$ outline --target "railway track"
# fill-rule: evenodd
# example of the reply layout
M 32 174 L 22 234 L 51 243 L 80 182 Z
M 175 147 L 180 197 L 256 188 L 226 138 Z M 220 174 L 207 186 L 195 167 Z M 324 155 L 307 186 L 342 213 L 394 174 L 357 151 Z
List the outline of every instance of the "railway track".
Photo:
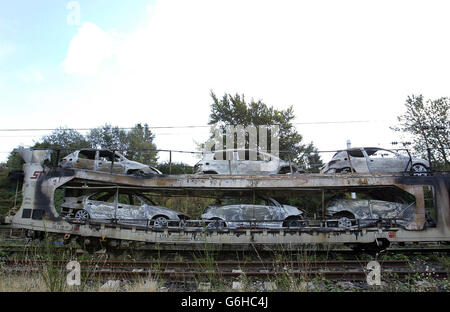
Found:
M 118 248 L 110 249 L 106 252 L 116 253 L 119 252 L 140 252 L 148 254 L 177 254 L 182 255 L 196 253 L 228 254 L 235 255 L 238 253 L 244 253 L 248 254 L 253 253 L 253 251 L 231 250 L 191 250 L 181 249 L 183 250 L 171 249 L 166 250 L 164 249 L 145 248 L 119 247 Z M 353 255 L 361 254 L 362 252 L 349 249 L 302 249 L 300 250 L 289 251 L 275 250 L 257 250 L 257 253 L 262 255 L 282 253 L 294 255 L 332 254 Z M 444 247 L 414 247 L 412 248 L 389 248 L 380 252 L 386 254 L 394 254 L 398 253 L 407 254 L 428 254 L 433 253 L 446 254 L 450 254 L 450 248 Z M 21 245 L 12 244 L 8 245 L 0 245 L 0 251 L 12 253 L 21 253 L 38 252 L 46 249 L 49 247 L 38 245 Z M 65 252 L 76 251 L 81 252 L 81 249 L 77 247 L 61 245 L 55 245 L 51 247 L 53 252 Z
M 82 275 L 89 280 L 133 280 L 151 277 L 166 280 L 181 281 L 210 279 L 214 278 L 233 279 L 238 279 L 244 276 L 248 278 L 276 278 L 282 276 L 315 278 L 320 277 L 330 280 L 336 280 L 355 281 L 366 280 L 368 272 L 366 268 L 368 261 L 348 260 L 335 260 L 333 261 L 252 261 L 248 262 L 232 261 L 218 261 L 213 263 L 205 261 L 79 261 L 81 268 Z M 444 279 L 449 277 L 449 270 L 440 268 L 432 269 L 413 269 L 407 260 L 381 260 L 382 273 L 386 278 L 405 279 L 413 275 L 422 274 L 432 278 Z M 50 262 L 41 260 L 27 260 L 7 259 L 2 261 L 2 271 L 14 274 L 21 274 L 33 272 L 38 272 Z M 50 263 L 63 270 L 68 261 L 54 260 Z

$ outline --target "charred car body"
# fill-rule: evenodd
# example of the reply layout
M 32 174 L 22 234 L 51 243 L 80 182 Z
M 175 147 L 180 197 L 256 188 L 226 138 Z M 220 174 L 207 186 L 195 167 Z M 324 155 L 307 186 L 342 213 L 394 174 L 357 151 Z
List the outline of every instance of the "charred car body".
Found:
M 145 176 L 146 175 L 158 175 L 162 174 L 158 169 L 142 164 L 138 162 L 129 160 L 117 151 L 86 149 L 82 149 L 70 154 L 62 159 L 59 164 L 64 168 L 75 168 L 114 173 Z
M 196 164 L 194 168 L 194 173 L 209 174 L 258 175 L 296 173 L 297 169 L 294 165 L 287 162 L 274 155 L 254 150 L 246 149 L 231 149 L 227 150 L 222 150 L 211 152 L 204 154 L 203 159 Z
M 357 224 L 360 226 L 368 226 L 376 224 L 378 222 L 392 222 L 395 224 L 402 226 L 406 226 L 409 222 L 413 221 L 414 214 L 416 210 L 415 203 L 408 204 L 404 203 L 384 201 L 380 200 L 362 199 L 336 198 L 329 201 L 326 205 L 326 215 L 336 220 L 335 226 L 342 228 L 349 228 Z
M 116 191 L 100 191 L 91 194 L 77 197 L 65 197 L 61 207 L 62 214 L 82 221 L 86 221 L 90 219 L 103 220 L 116 220 L 121 223 L 141 225 L 166 226 L 170 225 L 171 220 L 177 223 L 181 220 L 186 220 L 190 217 L 183 213 L 164 207 L 158 205 L 147 196 L 143 194 L 131 192 L 121 192 L 116 196 Z
M 404 172 L 411 171 L 416 175 L 425 175 L 429 171 L 430 165 L 428 161 L 421 159 L 414 158 L 406 156 L 394 151 L 375 147 L 365 147 L 363 148 L 353 148 L 346 150 L 339 151 L 333 156 L 331 161 L 324 166 L 321 171 L 323 173 L 349 173 L 353 171 L 357 173 L 369 173 L 378 172 L 383 173 Z
M 249 204 L 248 202 L 253 200 L 247 198 L 218 200 L 216 205 L 206 207 L 201 216 L 203 220 L 208 220 L 207 227 L 228 227 L 232 228 L 243 227 L 273 228 L 286 227 L 297 227 L 302 226 L 305 214 L 304 211 L 292 206 L 279 204 L 274 198 L 260 197 L 256 199 L 255 204 Z

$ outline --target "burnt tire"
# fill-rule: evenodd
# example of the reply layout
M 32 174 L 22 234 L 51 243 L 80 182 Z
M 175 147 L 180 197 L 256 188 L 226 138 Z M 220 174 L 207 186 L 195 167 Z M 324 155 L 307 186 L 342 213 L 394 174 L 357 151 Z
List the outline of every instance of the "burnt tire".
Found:
M 88 221 L 90 219 L 90 215 L 89 212 L 84 209 L 81 209 L 76 212 L 74 216 L 75 218 L 81 221 Z
M 225 221 L 219 218 L 212 218 L 207 220 L 212 222 L 208 222 L 208 225 L 207 223 L 206 228 L 211 229 L 216 229 L 225 228 L 226 226 L 226 225 Z
M 282 167 L 278 172 L 278 174 L 286 174 L 291 173 L 291 171 L 290 167 Z M 295 169 L 293 167 L 292 173 L 295 173 Z
M 287 217 L 283 222 L 283 227 L 300 227 L 304 225 L 304 223 L 300 217 Z
M 339 212 L 333 215 L 333 219 L 337 219 L 336 223 L 336 227 L 341 228 L 349 228 L 354 225 L 354 221 L 355 217 L 352 213 L 348 212 Z
M 129 175 L 130 175 L 138 177 L 151 177 L 155 175 L 152 173 L 147 173 L 141 170 L 130 170 L 126 173 Z
M 345 174 L 352 173 L 352 171 L 350 167 L 346 167 L 338 170 L 336 170 L 336 173 Z
M 428 175 L 429 167 L 428 169 L 425 165 L 418 163 L 414 164 L 413 164 L 411 168 L 411 172 L 413 176 L 426 176 Z
M 161 228 L 163 227 L 167 227 L 169 224 L 169 218 L 165 216 L 161 215 L 159 215 L 152 218 L 154 228 L 155 227 Z

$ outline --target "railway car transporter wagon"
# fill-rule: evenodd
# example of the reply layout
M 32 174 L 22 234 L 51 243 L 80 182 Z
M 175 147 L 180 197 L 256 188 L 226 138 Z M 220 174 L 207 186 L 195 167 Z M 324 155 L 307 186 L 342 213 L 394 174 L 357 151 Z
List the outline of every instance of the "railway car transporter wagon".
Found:
M 284 250 L 293 249 L 312 244 L 345 244 L 353 246 L 362 246 L 376 243 L 385 247 L 389 242 L 450 242 L 450 209 L 449 204 L 450 176 L 443 173 L 430 176 L 421 176 L 378 174 L 348 174 L 344 175 L 304 174 L 281 176 L 243 176 L 189 175 L 169 176 L 155 175 L 150 178 L 73 168 L 49 167 L 43 164 L 50 151 L 23 149 L 19 151 L 25 161 L 24 168 L 23 200 L 20 208 L 14 215 L 6 217 L 4 221 L 13 227 L 26 229 L 32 237 L 44 231 L 64 236 L 66 240 L 79 239 L 89 242 L 102 241 L 113 246 L 117 241 L 140 242 L 156 245 L 184 245 L 194 249 L 203 249 L 207 245 L 217 248 L 256 248 L 267 249 L 280 248 Z M 224 194 L 247 195 L 258 193 L 271 197 L 278 197 L 316 192 L 375 192 L 388 195 L 397 192 L 403 192 L 415 200 L 415 209 L 411 222 L 404 226 L 399 226 L 394 223 L 377 223 L 368 227 L 357 226 L 349 228 L 332 227 L 320 218 L 306 221 L 305 226 L 261 229 L 245 228 L 228 228 L 218 229 L 205 227 L 200 220 L 190 220 L 163 228 L 146 225 L 127 225 L 110 222 L 90 220 L 83 222 L 62 217 L 55 209 L 55 190 L 62 187 L 92 192 L 97 189 L 124 189 L 163 194 L 167 196 L 199 196 Z M 424 190 L 430 190 L 433 195 L 436 226 L 426 226 Z

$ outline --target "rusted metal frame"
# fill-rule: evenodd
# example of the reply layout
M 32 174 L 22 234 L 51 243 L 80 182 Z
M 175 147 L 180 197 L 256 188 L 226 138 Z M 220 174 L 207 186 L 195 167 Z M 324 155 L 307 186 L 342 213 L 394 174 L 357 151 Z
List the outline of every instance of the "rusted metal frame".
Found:
M 57 167 L 59 162 L 61 149 L 57 149 L 56 159 L 55 161 L 56 163 L 55 162 L 55 167 Z
M 346 150 L 347 156 L 349 161 L 351 173 L 354 173 L 355 171 L 353 168 L 352 161 L 351 163 L 351 158 L 348 150 Z
M 361 225 L 360 220 L 356 220 L 356 226 L 349 228 L 338 228 L 334 226 L 328 226 L 328 223 L 338 221 L 338 219 L 323 219 L 313 220 L 304 220 L 303 222 L 307 226 L 274 228 L 257 228 L 252 225 L 255 224 L 267 222 L 267 220 L 240 220 L 234 222 L 241 222 L 250 224 L 249 228 L 245 227 L 223 229 L 227 232 L 240 232 L 249 229 L 253 231 L 259 231 L 279 232 L 280 229 L 284 230 L 288 229 L 291 231 L 303 233 L 304 232 L 320 232 L 322 228 L 331 228 L 338 231 L 358 230 L 365 228 L 373 227 L 376 222 L 378 228 L 382 228 L 386 230 L 395 231 L 398 229 L 391 227 L 397 224 L 397 218 L 392 218 L 364 219 L 366 225 Z M 149 230 L 160 232 L 168 229 L 171 232 L 178 232 L 181 230 L 188 232 L 197 232 L 203 228 L 195 223 L 200 224 L 204 222 L 209 223 L 213 223 L 216 221 L 204 220 L 187 220 L 187 223 L 194 223 L 193 225 L 181 228 L 180 225 L 176 226 L 157 227 L 122 223 L 115 222 L 115 219 L 111 218 L 109 223 L 98 221 L 104 219 L 93 219 L 80 223 L 78 219 L 69 218 L 67 221 L 73 224 L 88 224 L 94 226 L 103 225 L 107 227 L 114 227 L 118 226 L 122 229 L 131 229 L 133 228 L 144 231 Z M 309 225 L 310 222 L 321 224 L 320 226 Z M 214 231 L 218 228 L 207 228 L 208 231 Z M 272 220 L 270 222 L 282 222 L 285 220 Z M 172 223 L 177 222 L 182 223 L 178 220 L 172 220 Z M 133 219 L 136 220 L 145 220 L 143 219 Z M 322 226 L 323 223 L 327 226 Z
M 115 157 L 115 152 L 117 151 L 113 150 L 112 153 L 112 159 L 111 164 L 110 173 L 113 173 L 113 169 Z
M 254 188 L 252 191 L 253 200 L 252 198 L 253 203 L 253 207 L 252 211 L 253 215 L 253 219 L 255 219 L 255 211 L 254 207 L 256 199 L 256 196 Z M 251 227 L 253 223 L 250 223 L 250 225 Z M 255 229 L 256 227 L 256 222 L 255 224 Z
M 16 207 L 17 201 L 18 193 L 19 179 L 17 179 L 16 184 L 16 188 L 14 202 L 14 208 Z
M 405 173 L 408 172 L 408 168 L 411 164 L 411 168 L 410 171 L 412 171 L 412 157 L 408 149 L 405 149 L 408 155 L 409 159 L 407 164 L 404 170 Z
M 410 185 L 396 184 L 396 186 L 397 186 L 403 190 L 411 194 L 415 197 L 416 209 L 415 215 L 414 219 L 415 219 L 416 226 L 415 230 L 422 230 L 425 224 L 425 208 L 424 193 L 423 189 L 424 185 Z
M 171 171 L 172 167 L 172 152 L 170 149 L 169 154 L 169 174 L 171 174 L 172 170 Z
M 289 152 L 288 151 L 288 156 L 290 171 L 290 173 L 293 173 L 292 164 L 291 160 L 291 156 Z
M 117 186 L 115 195 L 114 200 L 114 206 L 115 210 L 114 215 L 114 220 L 113 222 L 117 223 L 117 214 L 119 195 L 119 186 L 118 188 Z
M 431 154 L 431 149 L 429 148 L 427 148 L 427 154 L 429 165 L 429 171 L 432 172 L 432 164 L 431 157 L 432 159 Z
M 325 218 L 325 211 L 326 213 L 325 204 L 325 190 L 322 188 L 321 192 L 322 194 L 321 202 L 322 206 L 322 218 Z

